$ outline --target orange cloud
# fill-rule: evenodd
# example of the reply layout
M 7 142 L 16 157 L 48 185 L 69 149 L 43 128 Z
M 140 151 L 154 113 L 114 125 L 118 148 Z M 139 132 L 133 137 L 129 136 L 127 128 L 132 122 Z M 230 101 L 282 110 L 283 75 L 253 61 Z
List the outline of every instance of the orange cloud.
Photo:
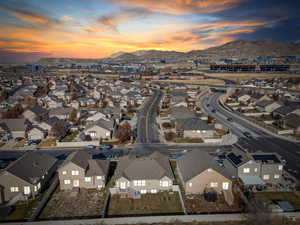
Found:
M 160 11 L 168 13 L 178 14 L 191 13 L 211 13 L 228 9 L 233 7 L 237 4 L 246 0 L 174 0 L 170 1 L 154 0 L 114 0 L 114 2 L 119 3 L 126 5 L 130 5 L 147 8 L 147 9 L 155 11 Z

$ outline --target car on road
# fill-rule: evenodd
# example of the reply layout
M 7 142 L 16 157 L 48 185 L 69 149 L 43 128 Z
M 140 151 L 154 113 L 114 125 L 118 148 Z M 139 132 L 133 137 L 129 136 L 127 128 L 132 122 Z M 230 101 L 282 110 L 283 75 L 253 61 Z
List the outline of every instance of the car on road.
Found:
M 242 133 L 245 135 L 243 136 L 246 136 L 248 138 L 252 138 L 252 137 L 251 133 L 247 132 Z
M 214 109 L 212 109 L 212 113 L 215 113 L 217 111 Z
M 226 119 L 228 120 L 226 121 L 232 122 L 234 120 L 230 117 Z
M 109 144 L 104 144 L 100 146 L 99 149 L 100 150 L 109 150 L 113 148 L 113 145 Z
M 88 145 L 87 144 L 86 149 L 94 149 L 96 147 L 93 145 Z
M 211 104 L 207 104 L 207 107 L 211 106 L 209 105 Z

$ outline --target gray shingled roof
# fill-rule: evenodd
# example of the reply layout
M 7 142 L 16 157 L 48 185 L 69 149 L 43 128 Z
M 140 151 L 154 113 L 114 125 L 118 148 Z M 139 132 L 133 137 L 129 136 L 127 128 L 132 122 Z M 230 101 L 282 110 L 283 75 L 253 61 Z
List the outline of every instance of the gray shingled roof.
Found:
M 2 124 L 5 124 L 6 126 L 9 130 L 10 131 L 25 131 L 27 126 L 27 122 L 28 123 L 26 119 L 22 118 L 20 119 L 4 119 L 0 120 L 1 125 Z
M 109 161 L 105 160 L 101 160 L 91 159 L 93 160 L 88 160 L 88 170 L 86 172 L 86 176 L 103 176 L 107 174 L 108 173 L 109 165 Z
M 47 110 L 39 106 L 35 106 L 29 110 L 31 111 L 37 115 L 39 115 L 39 116 L 47 114 L 49 112 Z
M 287 115 L 293 111 L 294 111 L 294 109 L 288 106 L 282 106 L 274 110 L 274 112 L 284 115 Z
M 228 178 L 232 177 L 231 176 L 227 170 L 225 170 L 225 168 L 220 166 L 213 157 L 206 152 L 202 150 L 196 150 L 189 152 L 184 156 L 178 159 L 177 164 L 177 166 L 181 173 L 183 181 L 186 182 L 210 168 L 214 170 L 224 176 Z
M 90 157 L 88 153 L 84 151 L 75 151 L 68 155 L 68 156 L 65 160 L 61 167 L 62 167 L 70 162 L 71 162 L 80 167 L 84 169 L 86 169 L 88 166 L 88 160 Z
M 114 125 L 114 121 L 113 120 L 105 119 L 100 119 L 91 124 L 86 127 L 85 129 L 88 129 L 94 126 L 98 126 L 104 128 L 108 130 L 112 130 Z
M 153 179 L 157 180 L 162 178 L 166 176 L 173 180 L 174 177 L 168 158 L 160 153 L 155 152 L 149 156 L 145 157 L 141 157 L 139 158 L 131 156 L 126 156 L 120 159 L 115 173 L 117 178 L 124 177 L 130 180 L 139 179 Z
M 213 126 L 208 124 L 200 119 L 196 118 L 188 118 L 186 119 L 178 119 L 176 120 L 176 124 L 178 127 L 179 128 L 185 130 L 214 130 L 214 128 Z
M 49 117 L 51 117 L 57 115 L 67 115 L 71 113 L 74 109 L 70 107 L 56 107 L 58 108 L 54 108 L 50 109 L 49 113 Z
M 256 105 L 261 107 L 265 107 L 272 104 L 273 103 L 275 102 L 273 101 L 260 101 L 262 102 L 258 102 Z
M 42 177 L 44 175 L 54 166 L 57 161 L 57 159 L 45 153 L 29 152 L 30 153 L 25 153 L 22 157 L 15 161 L 10 164 L 4 171 L 5 172 L 6 171 L 32 184 L 36 184 Z
M 181 119 L 194 118 L 196 117 L 194 113 L 190 111 L 187 107 L 181 106 L 177 107 L 173 107 L 171 110 L 171 116 L 176 119 Z
M 300 127 L 300 116 L 296 114 L 292 113 L 288 115 L 287 115 L 284 120 L 285 120 L 286 125 L 292 128 L 297 129 Z

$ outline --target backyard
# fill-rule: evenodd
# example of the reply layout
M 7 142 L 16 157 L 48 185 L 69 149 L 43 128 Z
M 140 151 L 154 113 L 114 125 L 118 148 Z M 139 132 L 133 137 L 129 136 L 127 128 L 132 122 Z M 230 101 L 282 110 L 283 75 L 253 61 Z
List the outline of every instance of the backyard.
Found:
M 66 218 L 91 217 L 100 217 L 104 204 L 104 200 L 105 196 L 104 191 L 81 189 L 77 192 L 67 191 L 61 191 L 58 187 L 47 204 L 45 208 L 40 215 L 40 219 Z
M 271 203 L 274 201 L 287 201 L 291 203 L 295 209 L 300 210 L 300 193 L 298 192 L 257 192 L 255 195 L 256 198 L 265 200 Z
M 162 192 L 155 194 L 143 194 L 140 199 L 121 198 L 119 195 L 115 195 L 111 196 L 111 197 L 108 209 L 108 216 L 134 215 L 157 214 L 182 214 L 182 209 L 178 193 L 176 192 Z

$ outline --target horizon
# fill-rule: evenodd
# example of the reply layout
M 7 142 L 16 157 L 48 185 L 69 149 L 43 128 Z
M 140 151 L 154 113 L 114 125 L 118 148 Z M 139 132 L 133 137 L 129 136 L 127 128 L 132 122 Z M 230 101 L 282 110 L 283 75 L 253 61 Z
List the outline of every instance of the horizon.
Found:
M 8 0 L 0 3 L 0 26 L 1 30 L 0 39 L 0 63 L 24 63 L 35 62 L 42 58 L 66 58 L 101 59 L 119 52 L 132 52 L 144 50 L 152 50 L 186 52 L 194 50 L 201 50 L 222 45 L 237 40 L 251 41 L 270 40 L 288 43 L 299 41 L 300 31 L 300 20 L 299 15 L 300 3 L 290 0 L 283 2 L 276 0 L 269 1 L 265 0 L 209 0 L 203 1 L 197 0 L 191 1 L 175 0 L 171 1 L 131 0 L 85 0 L 43 1 L 42 3 L 37 0 Z

